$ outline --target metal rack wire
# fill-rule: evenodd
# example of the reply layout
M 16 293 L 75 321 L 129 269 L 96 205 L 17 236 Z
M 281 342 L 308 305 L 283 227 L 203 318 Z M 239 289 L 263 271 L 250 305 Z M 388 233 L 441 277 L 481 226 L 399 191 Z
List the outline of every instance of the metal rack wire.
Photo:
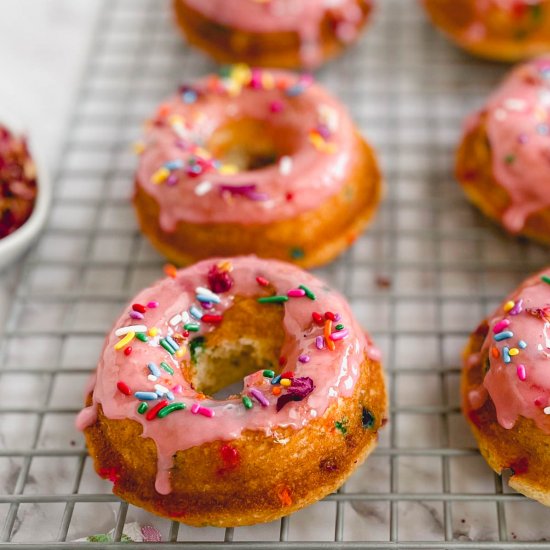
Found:
M 184 46 L 172 27 L 166 0 L 117 0 L 103 3 L 91 52 L 56 179 L 54 212 L 38 246 L 26 259 L 0 343 L 0 547 L 37 548 L 90 547 L 90 543 L 66 542 L 113 526 L 117 542 L 128 518 L 154 523 L 164 535 L 163 549 L 185 540 L 189 548 L 392 548 L 550 548 L 549 511 L 513 492 L 484 465 L 459 413 L 458 384 L 460 350 L 469 332 L 503 295 L 527 274 L 545 264 L 545 250 L 507 238 L 477 215 L 466 203 L 452 177 L 452 156 L 463 115 L 480 102 L 505 69 L 474 61 L 451 47 L 427 25 L 417 4 L 408 0 L 381 0 L 375 22 L 360 45 L 320 72 L 319 78 L 348 105 L 358 124 L 379 150 L 387 182 L 387 197 L 374 226 L 340 259 L 319 273 L 347 294 L 360 320 L 369 328 L 384 352 L 392 405 L 389 423 L 377 451 L 340 491 L 304 511 L 272 524 L 250 528 L 197 530 L 149 516 L 112 496 L 109 485 L 94 475 L 81 438 L 72 425 L 86 377 L 93 368 L 104 335 L 120 307 L 136 291 L 159 276 L 163 262 L 139 236 L 129 203 L 134 163 L 128 144 L 139 135 L 139 123 L 182 78 L 190 79 L 215 68 L 199 54 Z M 116 542 L 112 546 L 129 549 L 140 545 Z

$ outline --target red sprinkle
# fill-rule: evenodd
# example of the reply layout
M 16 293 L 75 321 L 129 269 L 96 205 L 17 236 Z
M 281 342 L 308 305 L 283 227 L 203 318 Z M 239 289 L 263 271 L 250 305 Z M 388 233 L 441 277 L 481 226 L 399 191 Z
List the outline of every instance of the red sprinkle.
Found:
M 312 314 L 312 318 L 314 322 L 320 325 L 324 324 L 323 323 L 323 317 L 317 312 L 313 312 Z
M 144 313 L 146 312 L 146 307 L 141 304 L 135 303 L 137 304 L 133 304 L 132 307 L 133 310 L 143 314 Z
M 287 371 L 281 374 L 281 378 L 287 378 L 292 379 L 294 377 L 294 373 L 290 371 Z
M 336 317 L 335 314 L 329 311 L 325 312 L 325 318 L 332 321 L 336 321 Z
M 207 323 L 220 323 L 223 319 L 222 315 L 218 314 L 205 314 L 201 317 L 201 321 Z
M 189 337 L 190 332 L 188 330 L 184 330 L 182 334 L 183 337 L 185 338 Z
M 133 347 L 129 346 L 124 349 L 124 353 L 127 357 L 128 356 L 132 353 L 132 348 Z
M 119 391 L 125 395 L 130 396 L 132 393 L 128 385 L 122 381 L 120 381 L 117 383 L 117 387 Z
M 146 416 L 146 420 L 150 421 L 154 419 L 157 415 L 158 412 L 168 404 L 168 400 L 164 399 L 163 399 L 147 412 Z
M 256 282 L 257 280 L 258 284 L 265 287 L 270 285 L 268 284 L 270 284 L 268 280 L 260 276 L 256 277 Z
M 238 466 L 240 459 L 238 450 L 234 447 L 228 444 L 225 444 L 220 448 L 220 452 L 224 467 L 224 470 L 234 469 Z

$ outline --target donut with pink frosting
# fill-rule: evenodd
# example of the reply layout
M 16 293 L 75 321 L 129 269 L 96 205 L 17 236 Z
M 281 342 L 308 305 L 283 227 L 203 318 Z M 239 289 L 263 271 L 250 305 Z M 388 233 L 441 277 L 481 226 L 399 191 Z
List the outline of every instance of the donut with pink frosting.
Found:
M 381 195 L 381 179 L 374 153 L 358 132 L 344 107 L 309 76 L 280 71 L 269 71 L 238 65 L 203 79 L 192 85 L 181 85 L 178 93 L 160 105 L 154 117 L 147 124 L 143 141 L 139 146 L 139 163 L 136 175 L 134 203 L 142 231 L 157 249 L 175 263 L 184 264 L 212 256 L 250 254 L 291 261 L 308 268 L 329 261 L 350 245 L 374 214 Z
M 433 23 L 458 45 L 474 55 L 498 61 L 517 61 L 550 51 L 550 0 L 421 0 L 425 7 Z
M 314 68 L 338 54 L 357 39 L 371 16 L 374 0 L 173 0 L 173 9 L 177 23 L 189 42 L 207 53 L 219 62 L 226 63 L 244 62 L 255 66 L 289 68 Z
M 509 484 L 521 493 L 550 506 L 550 487 L 547 474 L 550 463 L 550 450 L 548 443 L 550 436 L 550 268 L 529 278 L 507 297 L 491 316 L 482 323 L 471 337 L 464 356 L 464 368 L 462 378 L 463 410 L 478 441 L 482 455 L 497 473 L 509 469 L 513 472 Z
M 550 133 L 550 55 L 534 60 L 515 69 L 492 95 L 482 109 L 467 119 L 464 134 L 457 154 L 456 175 L 468 197 L 482 212 L 501 225 L 511 234 L 525 236 L 546 243 L 550 243 Z
M 386 413 L 386 396 L 379 351 L 359 325 L 344 298 L 315 277 L 290 264 L 251 256 L 208 260 L 176 272 L 139 293 L 126 308 L 107 337 L 94 377 L 87 389 L 86 405 L 76 422 L 83 431 L 98 474 L 114 482 L 113 491 L 121 497 L 156 514 L 194 525 L 236 526 L 275 520 L 323 497 L 338 488 L 374 447 Z

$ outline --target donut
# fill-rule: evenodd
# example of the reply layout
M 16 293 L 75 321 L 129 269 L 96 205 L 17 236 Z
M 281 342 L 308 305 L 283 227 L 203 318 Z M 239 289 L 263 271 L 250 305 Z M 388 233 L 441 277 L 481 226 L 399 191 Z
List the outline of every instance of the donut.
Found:
M 286 68 L 315 68 L 339 53 L 356 40 L 370 18 L 373 7 L 373 0 L 189 0 L 173 0 L 173 9 L 177 24 L 189 42 L 222 63 L 244 62 L 256 66 Z
M 486 215 L 510 233 L 531 238 L 546 244 L 550 243 L 550 149 L 550 130 L 549 119 L 550 97 L 550 55 L 537 59 L 516 68 L 493 94 L 482 109 L 467 119 L 464 133 L 457 153 L 456 176 L 470 200 Z
M 434 25 L 444 32 L 453 42 L 472 54 L 492 60 L 510 62 L 522 60 L 550 51 L 550 0 L 421 0 Z
M 206 260 L 177 272 L 139 293 L 121 316 L 107 338 L 84 408 L 76 422 L 83 431 L 98 474 L 114 482 L 113 491 L 127 501 L 162 516 L 196 526 L 236 526 L 271 521 L 314 502 L 338 488 L 372 450 L 386 415 L 386 394 L 379 352 L 357 323 L 345 299 L 316 278 L 289 263 L 248 257 Z M 242 380 L 242 392 L 228 397 L 214 397 L 220 389 Z
M 171 261 L 180 265 L 215 256 L 254 254 L 258 256 L 292 261 L 306 268 L 328 262 L 350 245 L 373 215 L 381 197 L 381 179 L 373 150 L 360 136 L 345 109 L 309 76 L 253 69 L 241 65 L 201 80 L 193 86 L 181 86 L 176 95 L 162 104 L 146 126 L 144 140 L 135 146 L 139 156 L 135 187 L 134 204 L 141 229 L 155 247 Z
M 35 205 L 37 194 L 37 178 L 36 167 L 29 151 L 25 137 L 14 134 L 8 127 L 0 124 L 0 240 L 12 234 L 28 220 L 32 213 Z
M 478 442 L 482 454 L 492 469 L 499 474 L 505 470 L 511 470 L 510 486 L 527 496 L 550 506 L 550 486 L 547 475 L 550 459 L 548 440 L 550 433 L 550 378 L 549 374 L 550 346 L 550 270 L 548 268 L 524 281 L 473 333 L 465 350 L 461 385 L 462 393 L 463 411 Z

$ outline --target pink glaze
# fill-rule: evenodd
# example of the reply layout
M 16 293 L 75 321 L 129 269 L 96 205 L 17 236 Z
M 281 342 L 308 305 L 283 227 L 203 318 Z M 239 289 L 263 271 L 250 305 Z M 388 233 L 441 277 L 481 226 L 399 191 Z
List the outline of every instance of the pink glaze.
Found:
M 178 222 L 203 223 L 237 223 L 246 224 L 269 223 L 293 217 L 316 208 L 341 190 L 357 161 L 355 128 L 343 106 L 309 78 L 284 72 L 251 71 L 235 68 L 230 78 L 213 77 L 200 81 L 193 89 L 199 96 L 194 103 L 185 103 L 179 93 L 162 105 L 162 113 L 148 127 L 137 174 L 137 182 L 160 206 L 160 225 L 164 231 L 174 231 Z M 294 144 L 294 152 L 273 165 L 226 176 L 212 165 L 212 159 L 202 160 L 209 155 L 197 145 L 207 146 L 209 138 L 216 129 L 229 121 L 242 118 L 250 118 L 288 129 L 289 138 Z M 185 167 L 171 171 L 170 177 L 159 184 L 152 183 L 156 172 L 168 162 L 174 160 L 183 161 Z M 187 174 L 189 163 L 197 159 L 207 166 L 199 176 Z M 321 132 L 323 143 L 334 150 L 324 151 L 311 142 L 312 133 Z M 266 86 L 252 87 L 251 73 L 266 82 Z M 272 111 L 272 104 L 280 104 L 281 110 Z M 241 87 L 237 74 L 247 83 Z M 296 88 L 302 92 L 295 96 L 290 95 Z
M 489 356 L 490 367 L 481 386 L 471 391 L 467 398 L 469 406 L 474 409 L 480 408 L 489 396 L 495 405 L 498 422 L 506 429 L 513 428 L 519 416 L 531 419 L 545 434 L 550 434 L 550 416 L 544 413 L 544 408 L 550 405 L 550 285 L 541 279 L 542 275 L 550 276 L 550 268 L 530 278 L 508 297 L 489 319 L 489 330 L 482 348 L 482 352 L 473 354 L 467 360 L 467 368 L 478 365 L 482 356 Z M 492 329 L 505 319 L 510 322 L 503 332 L 495 334 Z M 523 299 L 520 309 L 505 311 L 505 304 L 510 301 L 517 303 Z M 511 355 L 509 363 L 505 362 L 505 347 L 520 350 L 517 355 Z M 497 337 L 510 331 L 514 335 L 499 341 Z M 499 357 L 495 358 L 492 351 L 493 347 L 499 350 Z M 525 342 L 526 346 L 523 350 L 520 341 Z
M 352 41 L 357 37 L 363 17 L 359 0 L 207 0 L 180 0 L 205 17 L 219 24 L 240 30 L 256 33 L 285 32 L 295 32 L 299 35 L 301 43 L 301 55 L 304 66 L 314 67 L 322 63 L 322 51 L 320 41 L 320 25 L 328 12 L 336 22 L 335 34 L 341 42 L 347 43 Z M 365 0 L 365 5 L 371 6 L 372 0 Z
M 510 201 L 501 221 L 507 230 L 513 233 L 521 232 L 529 216 L 550 206 L 550 56 L 545 56 L 516 68 L 491 97 L 482 112 L 471 117 L 466 124 L 466 133 L 479 123 L 480 115 L 487 115 L 487 134 L 492 152 L 492 167 L 496 182 L 506 190 L 510 197 Z
M 239 437 L 244 430 L 259 430 L 270 436 L 276 436 L 276 429 L 282 427 L 303 428 L 311 420 L 324 414 L 328 406 L 340 397 L 352 396 L 366 354 L 379 358 L 378 352 L 355 320 L 345 299 L 310 274 L 288 264 L 276 261 L 260 260 L 253 256 L 230 259 L 233 268 L 230 274 L 234 284 L 230 290 L 218 295 L 221 301 L 214 306 L 216 313 L 223 314 L 232 304 L 235 296 L 266 296 L 272 293 L 255 280 L 260 276 L 269 280 L 277 295 L 286 296 L 289 289 L 305 284 L 315 295 L 315 301 L 305 297 L 290 298 L 283 305 L 270 303 L 267 307 L 284 307 L 283 324 L 285 335 L 281 353 L 287 360 L 283 370 L 294 372 L 294 378 L 310 377 L 315 387 L 305 399 L 288 403 L 276 412 L 277 396 L 273 395 L 271 380 L 258 371 L 244 378 L 243 394 L 224 400 L 200 399 L 180 370 L 180 361 L 189 362 L 188 350 L 179 360 L 159 346 L 159 338 L 184 330 L 181 322 L 174 326 L 169 322 L 193 305 L 201 308 L 195 292 L 196 287 L 208 287 L 207 273 L 219 260 L 207 260 L 177 272 L 176 278 L 166 278 L 139 293 L 131 303 L 145 304 L 152 300 L 158 301 L 160 306 L 145 313 L 145 322 L 149 328 L 156 327 L 160 333 L 145 343 L 135 339 L 131 342 L 133 353 L 125 357 L 122 347 L 118 352 L 113 347 L 122 337 L 115 336 L 114 329 L 134 324 L 127 308 L 107 337 L 97 369 L 97 377 L 93 391 L 93 404 L 83 409 L 77 419 L 77 427 L 82 430 L 96 422 L 97 406 L 101 405 L 104 414 L 111 419 L 131 419 L 143 425 L 143 437 L 152 438 L 157 448 L 158 459 L 157 492 L 167 494 L 170 490 L 169 474 L 173 456 L 177 451 L 217 440 L 229 441 Z M 136 411 L 140 401 L 133 395 L 127 396 L 117 389 L 118 381 L 123 381 L 133 391 L 155 391 L 155 383 L 170 388 L 179 387 L 174 401 L 185 403 L 188 408 L 149 421 Z M 312 322 L 312 312 L 338 312 L 349 334 L 346 338 L 336 342 L 334 351 L 317 349 L 315 339 L 322 334 L 324 327 Z M 163 371 L 159 381 L 150 381 L 147 365 L 152 362 L 159 366 L 163 360 L 175 370 L 172 376 Z M 191 334 L 190 339 L 215 329 L 211 324 L 200 323 L 200 331 Z M 249 411 L 243 405 L 241 395 L 249 395 L 255 404 Z M 254 394 L 260 391 L 266 402 L 260 404 Z M 304 363 L 298 359 L 305 354 L 310 360 Z M 209 418 L 200 408 L 205 408 L 213 414 Z M 149 411 L 156 402 L 149 401 Z

